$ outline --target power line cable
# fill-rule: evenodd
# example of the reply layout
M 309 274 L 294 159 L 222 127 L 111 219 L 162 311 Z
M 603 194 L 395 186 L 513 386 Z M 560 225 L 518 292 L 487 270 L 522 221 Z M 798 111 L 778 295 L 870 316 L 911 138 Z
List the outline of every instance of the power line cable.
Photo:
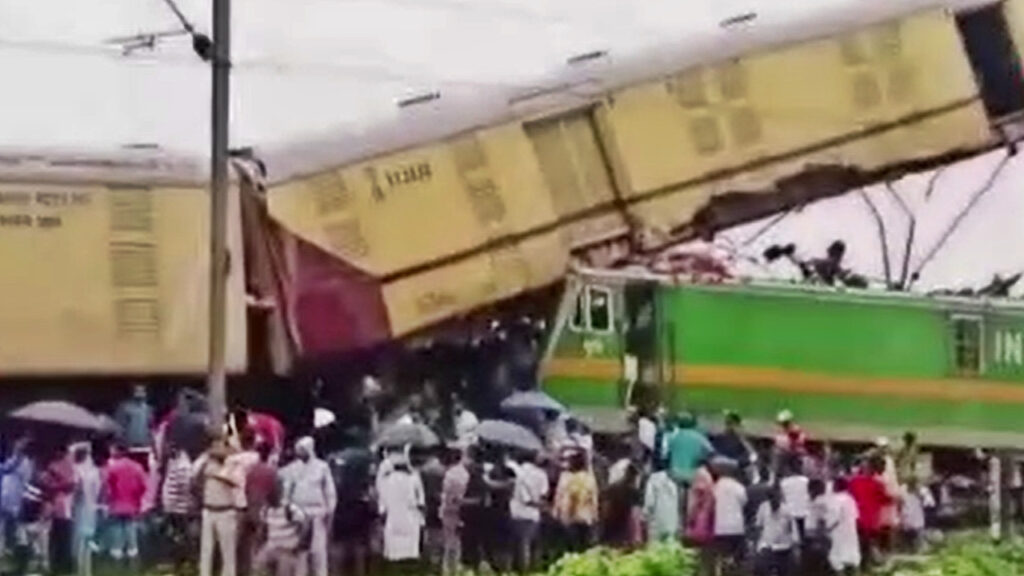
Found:
M 290 75 L 313 74 L 332 77 L 382 81 L 406 84 L 416 83 L 444 87 L 491 88 L 527 88 L 525 83 L 469 80 L 395 71 L 395 67 L 370 63 L 348 63 L 302 62 L 268 59 L 259 59 L 241 59 L 232 65 L 236 70 L 267 71 Z M 16 40 L 0 38 L 0 50 L 17 50 L 49 55 L 103 57 L 123 63 L 145 63 L 150 62 L 189 66 L 204 66 L 191 55 L 151 52 L 133 52 L 125 54 L 122 46 L 106 45 L 80 44 L 49 40 Z
M 193 24 L 187 18 L 174 0 L 164 0 L 165 5 L 170 9 L 179 21 L 184 29 L 186 31 L 190 34 L 195 34 L 195 29 Z

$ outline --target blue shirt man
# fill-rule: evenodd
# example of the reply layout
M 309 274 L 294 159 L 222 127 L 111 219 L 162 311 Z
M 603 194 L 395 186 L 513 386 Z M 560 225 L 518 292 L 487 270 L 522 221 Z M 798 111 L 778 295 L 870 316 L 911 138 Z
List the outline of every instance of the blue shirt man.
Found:
M 679 428 L 668 439 L 667 443 L 669 462 L 669 471 L 672 479 L 679 483 L 687 484 L 691 483 L 701 463 L 713 454 L 714 450 L 709 440 L 703 433 L 696 429 L 696 422 L 694 416 L 687 414 L 682 414 L 679 419 Z

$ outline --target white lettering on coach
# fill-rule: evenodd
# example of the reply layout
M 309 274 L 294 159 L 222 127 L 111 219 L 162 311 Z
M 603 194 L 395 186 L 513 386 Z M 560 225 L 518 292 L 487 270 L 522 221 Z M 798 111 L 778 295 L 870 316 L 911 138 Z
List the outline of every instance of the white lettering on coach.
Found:
M 1024 365 L 1024 334 L 1017 331 L 999 330 L 994 333 L 994 359 L 996 363 L 1002 364 L 1019 366 Z

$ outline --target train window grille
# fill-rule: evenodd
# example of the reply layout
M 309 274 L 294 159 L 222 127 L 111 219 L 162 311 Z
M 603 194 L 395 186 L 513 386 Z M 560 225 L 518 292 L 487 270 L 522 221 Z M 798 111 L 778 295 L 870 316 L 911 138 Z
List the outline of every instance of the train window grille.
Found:
M 984 368 L 983 355 L 983 325 L 982 320 L 979 316 L 956 315 L 951 318 L 954 368 L 957 374 L 963 376 L 976 376 L 981 374 Z
M 575 307 L 569 323 L 571 329 L 580 332 L 607 333 L 613 331 L 614 323 L 613 296 L 611 290 L 597 286 L 589 286 L 579 292 L 576 300 Z

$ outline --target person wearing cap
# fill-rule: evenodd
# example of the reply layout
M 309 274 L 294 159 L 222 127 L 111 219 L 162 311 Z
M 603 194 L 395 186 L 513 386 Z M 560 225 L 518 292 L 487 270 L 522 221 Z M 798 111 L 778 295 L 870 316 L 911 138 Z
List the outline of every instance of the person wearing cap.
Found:
M 796 424 L 793 413 L 788 410 L 783 410 L 777 414 L 776 418 L 779 430 L 775 437 L 776 469 L 786 454 L 794 453 L 801 455 L 805 453 L 807 440 L 806 435 L 799 425 Z
M 311 522 L 312 530 L 309 558 L 315 576 L 328 576 L 328 532 L 337 504 L 337 495 L 335 483 L 329 465 L 323 460 L 317 457 L 313 438 L 307 436 L 298 440 L 295 445 L 296 459 L 283 470 L 282 474 L 286 481 L 285 488 L 285 497 L 287 501 L 301 507 Z M 301 562 L 298 568 L 299 576 L 303 576 L 307 573 L 308 567 L 306 562 Z

